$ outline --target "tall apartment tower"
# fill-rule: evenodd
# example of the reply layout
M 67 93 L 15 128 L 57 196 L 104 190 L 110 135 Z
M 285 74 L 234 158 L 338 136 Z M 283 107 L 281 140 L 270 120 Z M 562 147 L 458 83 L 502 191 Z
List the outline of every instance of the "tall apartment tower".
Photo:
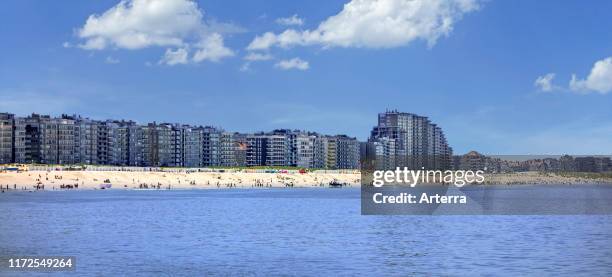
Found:
M 380 161 L 376 164 L 387 166 L 405 166 L 410 168 L 419 169 L 423 168 L 430 169 L 446 169 L 450 168 L 450 162 L 452 155 L 451 150 L 441 129 L 426 117 L 413 114 L 395 111 L 388 111 L 378 115 L 378 124 L 372 130 L 369 142 L 378 145 L 372 149 L 377 149 L 376 158 L 387 159 L 384 161 Z M 387 149 L 392 146 L 394 149 Z

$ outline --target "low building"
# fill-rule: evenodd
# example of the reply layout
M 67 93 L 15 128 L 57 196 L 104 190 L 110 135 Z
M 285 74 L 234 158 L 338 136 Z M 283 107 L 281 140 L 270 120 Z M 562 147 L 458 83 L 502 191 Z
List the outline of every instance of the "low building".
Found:
M 471 171 L 484 170 L 485 168 L 486 160 L 485 156 L 475 151 L 470 151 L 470 152 L 462 156 L 461 156 L 459 169 L 462 170 L 473 170 Z

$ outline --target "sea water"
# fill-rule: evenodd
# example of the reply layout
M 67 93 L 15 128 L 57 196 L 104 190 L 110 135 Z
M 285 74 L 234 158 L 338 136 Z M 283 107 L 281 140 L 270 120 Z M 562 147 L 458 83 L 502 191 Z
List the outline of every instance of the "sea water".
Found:
M 338 276 L 361 275 L 473 275 L 477 273 L 488 275 L 612 275 L 612 215 L 531 216 L 363 216 L 360 212 L 360 189 L 318 189 L 235 189 L 205 190 L 124 190 L 13 192 L 0 194 L 0 256 L 21 255 L 59 255 L 76 257 L 76 271 L 52 274 L 64 275 L 147 276 L 259 275 L 327 275 Z M 22 276 L 14 272 L 0 271 L 1 276 Z

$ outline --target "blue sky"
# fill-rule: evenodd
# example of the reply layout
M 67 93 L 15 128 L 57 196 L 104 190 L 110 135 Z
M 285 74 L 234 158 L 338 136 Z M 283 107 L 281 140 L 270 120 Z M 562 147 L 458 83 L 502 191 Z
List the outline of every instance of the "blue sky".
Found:
M 612 59 L 612 16 L 612 2 L 606 1 L 429 1 L 427 12 L 411 13 L 409 1 L 389 0 L 392 11 L 382 9 L 381 15 L 368 13 L 369 1 L 246 1 L 173 0 L 165 3 L 176 3 L 185 20 L 174 20 L 166 14 L 142 14 L 126 1 L 127 13 L 119 13 L 119 19 L 108 19 L 119 1 L 20 1 L 6 1 L 0 13 L 0 111 L 24 115 L 34 112 L 49 114 L 75 113 L 98 119 L 131 119 L 141 122 L 173 122 L 220 126 L 228 130 L 248 132 L 278 128 L 293 128 L 317 131 L 328 134 L 347 134 L 365 140 L 376 121 L 376 114 L 387 109 L 395 109 L 427 116 L 443 128 L 456 153 L 464 153 L 472 149 L 491 154 L 612 154 Z M 256 37 L 262 38 L 269 31 L 272 42 L 254 47 Z M 451 26 L 437 26 L 433 19 L 450 19 Z M 352 9 L 366 14 L 352 18 L 342 13 Z M 398 25 L 378 23 L 385 18 L 399 19 Z M 347 36 L 339 26 L 358 26 Z M 295 30 L 295 37 L 281 35 L 287 29 Z M 258 61 L 245 60 L 249 57 L 260 57 Z M 92 14 L 96 22 L 87 21 Z M 146 17 L 139 22 L 133 17 Z

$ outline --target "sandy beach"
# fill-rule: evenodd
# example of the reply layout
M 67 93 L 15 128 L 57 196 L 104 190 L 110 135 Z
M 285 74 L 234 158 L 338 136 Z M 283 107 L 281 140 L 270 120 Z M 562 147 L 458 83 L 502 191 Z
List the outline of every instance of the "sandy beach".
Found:
M 360 176 L 359 171 L 349 172 L 333 172 L 325 171 L 302 173 L 292 171 L 280 173 L 247 172 L 241 171 L 215 172 L 191 172 L 187 170 L 170 172 L 153 171 L 56 171 L 33 171 L 17 172 L 5 171 L 0 173 L 0 187 L 4 190 L 24 190 L 43 189 L 47 190 L 68 189 L 128 189 L 205 189 L 228 188 L 273 188 L 328 187 L 330 182 L 340 183 L 348 187 L 360 187 Z M 612 178 L 586 178 L 561 176 L 551 173 L 529 172 L 518 172 L 520 173 L 486 174 L 485 184 L 489 185 L 552 184 L 612 184 Z
M 103 187 L 113 189 L 199 189 L 220 188 L 293 187 L 328 187 L 330 182 L 336 182 L 352 186 L 359 186 L 360 173 L 319 173 L 315 172 L 307 173 L 258 173 L 236 172 L 144 172 L 118 171 L 28 171 L 26 172 L 6 172 L 0 173 L 0 187 L 12 189 L 36 189 L 36 185 L 47 190 L 67 188 L 88 189 L 99 189 Z

